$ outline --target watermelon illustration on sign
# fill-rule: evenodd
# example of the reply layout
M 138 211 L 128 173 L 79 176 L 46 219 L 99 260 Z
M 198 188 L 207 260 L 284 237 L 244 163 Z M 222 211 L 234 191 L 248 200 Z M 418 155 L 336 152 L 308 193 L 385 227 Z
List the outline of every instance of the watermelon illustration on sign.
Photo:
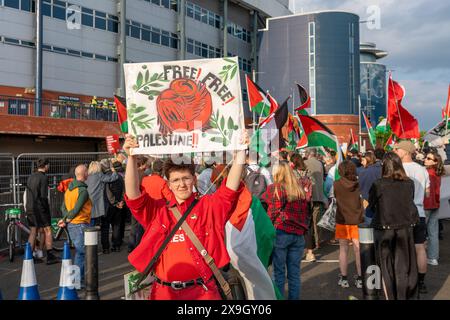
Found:
M 183 130 L 190 131 L 194 130 L 194 123 L 197 122 L 195 129 L 199 129 L 199 122 L 202 130 L 209 127 L 209 120 L 212 113 L 212 99 L 210 94 L 205 85 L 201 83 L 197 83 L 190 79 L 181 78 L 173 80 L 170 84 L 169 88 L 161 92 L 158 96 L 156 103 L 158 115 L 158 123 L 162 134 L 167 134 L 177 130 Z

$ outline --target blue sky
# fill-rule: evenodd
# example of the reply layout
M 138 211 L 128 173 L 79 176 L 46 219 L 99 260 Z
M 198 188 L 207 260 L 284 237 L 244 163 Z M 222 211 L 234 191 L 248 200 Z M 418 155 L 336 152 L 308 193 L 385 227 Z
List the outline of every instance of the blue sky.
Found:
M 427 130 L 434 126 L 441 118 L 441 108 L 445 106 L 450 82 L 450 1 L 446 0 L 334 0 L 291 0 L 290 9 L 297 13 L 324 10 L 339 10 L 351 12 L 359 15 L 361 20 L 368 20 L 372 12 L 367 12 L 368 7 L 377 6 L 380 11 L 380 29 L 369 30 L 366 23 L 360 24 L 360 42 L 375 42 L 378 48 L 388 51 L 389 55 L 380 61 L 393 71 L 393 79 L 402 84 L 406 89 L 406 95 L 402 104 L 418 119 L 421 130 Z

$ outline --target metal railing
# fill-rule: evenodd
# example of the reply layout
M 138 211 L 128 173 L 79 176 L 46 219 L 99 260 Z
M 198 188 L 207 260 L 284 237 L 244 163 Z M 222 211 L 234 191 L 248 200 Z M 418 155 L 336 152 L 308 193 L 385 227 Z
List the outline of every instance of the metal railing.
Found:
M 41 117 L 59 118 L 68 119 L 86 120 L 109 121 L 113 122 L 118 121 L 117 113 L 115 108 L 107 107 L 109 108 L 103 107 L 102 103 L 95 105 L 86 103 L 61 100 L 42 100 L 42 113 Z M 36 116 L 34 111 L 37 99 L 0 95 L 0 102 L 2 102 L 6 112 L 4 114 L 24 116 Z

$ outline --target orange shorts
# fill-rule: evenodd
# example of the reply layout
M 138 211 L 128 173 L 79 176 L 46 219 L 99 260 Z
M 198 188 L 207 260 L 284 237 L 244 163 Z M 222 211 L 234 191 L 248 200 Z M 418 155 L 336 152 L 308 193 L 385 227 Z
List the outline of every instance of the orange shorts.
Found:
M 358 225 L 350 225 L 336 224 L 335 233 L 335 238 L 338 239 L 345 239 L 350 240 L 355 239 L 359 239 Z

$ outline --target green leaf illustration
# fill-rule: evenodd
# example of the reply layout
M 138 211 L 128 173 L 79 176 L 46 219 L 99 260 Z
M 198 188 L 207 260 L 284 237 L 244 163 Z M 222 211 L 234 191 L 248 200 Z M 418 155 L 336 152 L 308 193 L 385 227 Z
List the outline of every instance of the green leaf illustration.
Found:
M 145 82 L 148 82 L 149 80 L 149 70 L 146 70 L 145 77 Z
M 236 62 L 233 60 L 229 58 L 223 58 L 223 60 L 224 60 L 231 63 L 235 64 Z
M 143 80 L 143 76 L 141 72 L 139 72 L 138 75 L 136 83 L 136 85 L 139 89 L 141 87 Z
M 220 127 L 223 131 L 225 124 L 225 120 L 223 116 L 222 115 L 220 122 Z
M 237 66 L 235 66 L 232 70 L 230 77 L 230 79 L 233 79 L 237 71 Z
M 228 124 L 227 122 L 228 129 L 233 130 L 234 126 L 234 122 L 231 116 L 228 120 Z
M 154 74 L 153 74 L 150 80 L 150 82 L 151 82 L 155 81 L 158 77 L 158 74 L 156 73 Z
M 140 106 L 136 108 L 134 112 L 137 113 L 141 113 L 139 112 L 145 111 L 146 108 L 142 106 Z
M 154 87 L 161 87 L 164 86 L 158 83 L 150 83 L 149 86 Z
M 147 116 L 148 118 L 148 114 L 144 114 L 139 116 L 135 118 L 132 119 L 136 122 L 138 122 L 146 118 Z

